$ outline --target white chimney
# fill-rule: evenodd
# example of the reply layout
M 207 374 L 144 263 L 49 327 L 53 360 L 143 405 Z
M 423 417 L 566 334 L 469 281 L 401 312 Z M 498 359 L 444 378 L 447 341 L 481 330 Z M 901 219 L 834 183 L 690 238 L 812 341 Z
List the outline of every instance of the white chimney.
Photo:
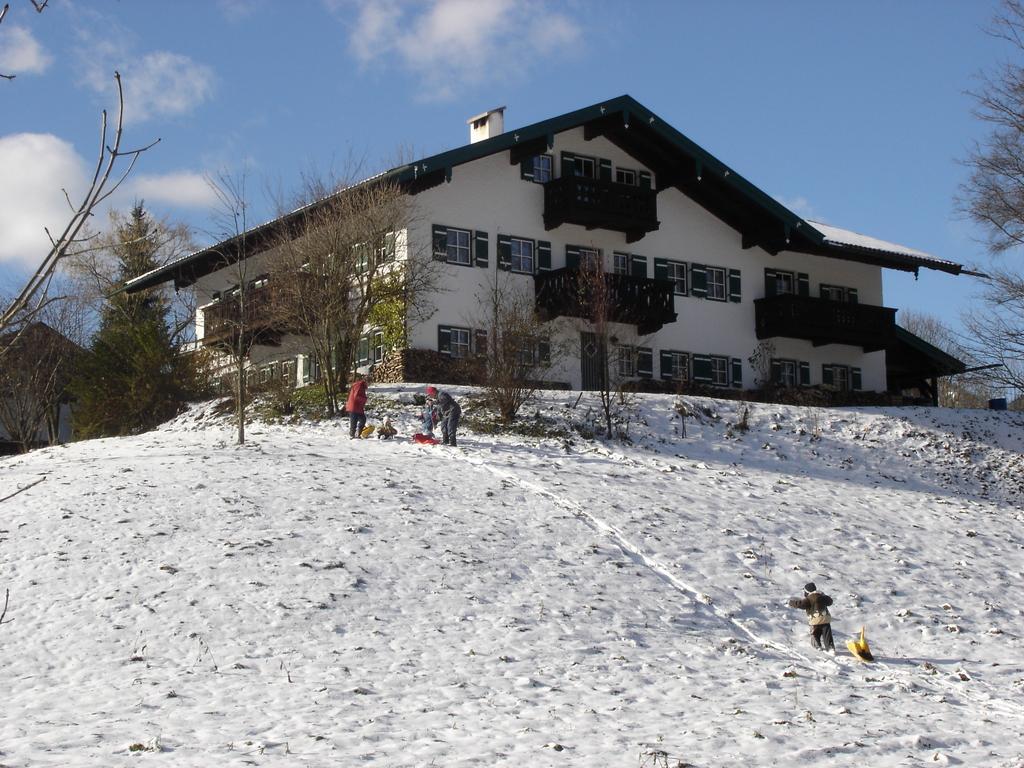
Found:
M 475 143 L 498 135 L 503 132 L 503 114 L 505 105 L 488 111 L 467 119 L 467 123 L 470 127 L 470 143 Z

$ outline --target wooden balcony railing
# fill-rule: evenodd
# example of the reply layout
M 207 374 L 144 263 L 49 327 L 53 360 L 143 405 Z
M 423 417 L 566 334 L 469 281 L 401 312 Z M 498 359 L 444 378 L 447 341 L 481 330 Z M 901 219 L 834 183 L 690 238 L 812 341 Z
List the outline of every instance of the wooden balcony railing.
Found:
M 757 339 L 784 337 L 809 340 L 816 346 L 833 343 L 860 346 L 867 352 L 885 349 L 894 339 L 896 309 L 789 294 L 755 300 L 755 325 Z
M 653 334 L 664 325 L 675 321 L 673 285 L 670 281 L 620 274 L 605 273 L 603 278 L 609 290 L 608 310 L 606 320 L 636 325 L 639 335 Z M 548 320 L 561 316 L 584 318 L 592 317 L 594 302 L 593 290 L 588 290 L 578 268 L 563 268 L 554 271 L 538 273 L 535 278 L 535 304 L 541 319 Z
M 544 227 L 549 230 L 564 224 L 575 224 L 591 229 L 602 228 L 626 233 L 628 242 L 635 242 L 646 234 L 659 228 L 657 213 L 657 193 L 651 188 L 575 176 L 566 176 L 544 183 Z
M 275 291 L 271 285 L 264 285 L 257 288 L 251 288 L 246 291 L 244 297 L 244 310 L 240 305 L 237 296 L 227 296 L 219 302 L 204 308 L 204 332 L 202 341 L 204 345 L 214 345 L 234 341 L 241 331 L 258 343 L 277 343 L 282 330 L 275 304 Z

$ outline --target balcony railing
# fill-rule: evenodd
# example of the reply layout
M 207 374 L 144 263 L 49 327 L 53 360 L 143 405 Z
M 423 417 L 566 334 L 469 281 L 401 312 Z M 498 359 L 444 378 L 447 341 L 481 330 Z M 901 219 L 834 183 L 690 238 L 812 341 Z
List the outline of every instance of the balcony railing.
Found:
M 664 325 L 675 321 L 673 284 L 669 281 L 621 274 L 605 273 L 603 277 L 608 293 L 606 321 L 637 325 L 638 334 L 645 335 L 654 333 Z M 535 301 L 537 310 L 542 320 L 550 320 L 560 316 L 584 318 L 593 318 L 596 291 L 588 287 L 578 268 L 564 268 L 540 273 L 535 278 Z
M 213 345 L 236 340 L 240 331 L 257 343 L 277 343 L 281 330 L 275 303 L 275 291 L 271 285 L 264 285 L 257 288 L 249 288 L 244 294 L 244 311 L 240 306 L 237 296 L 228 296 L 218 303 L 204 307 L 204 332 L 202 341 L 204 345 Z
M 657 216 L 657 193 L 650 188 L 584 177 L 566 176 L 544 183 L 544 227 L 549 230 L 564 224 L 576 224 L 590 229 L 601 228 L 626 233 L 628 242 L 634 242 L 646 234 L 659 228 Z
M 757 338 L 787 337 L 811 341 L 816 346 L 833 343 L 860 346 L 867 352 L 883 349 L 894 339 L 896 309 L 788 294 L 755 300 L 755 325 Z

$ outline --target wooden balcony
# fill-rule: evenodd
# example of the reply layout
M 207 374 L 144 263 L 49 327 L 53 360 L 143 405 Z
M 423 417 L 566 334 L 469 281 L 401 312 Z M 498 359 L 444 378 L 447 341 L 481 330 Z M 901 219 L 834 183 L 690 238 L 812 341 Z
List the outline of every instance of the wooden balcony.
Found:
M 673 284 L 669 281 L 621 274 L 605 273 L 603 277 L 610 291 L 608 321 L 636 325 L 639 335 L 647 335 L 656 332 L 664 325 L 675 321 Z M 542 273 L 535 276 L 535 301 L 538 314 L 545 321 L 561 316 L 587 318 L 592 316 L 594 300 L 593 293 L 582 282 L 577 268 L 564 268 Z
M 237 297 L 227 296 L 219 302 L 204 308 L 204 331 L 202 343 L 207 346 L 212 346 L 233 343 L 241 331 L 254 343 L 276 346 L 284 330 L 275 306 L 275 292 L 271 285 L 249 289 L 245 294 L 244 312 L 241 309 Z
M 657 216 L 657 193 L 653 189 L 591 178 L 564 176 L 544 184 L 544 222 L 546 230 L 550 230 L 563 224 L 575 224 L 591 229 L 601 228 L 625 233 L 627 242 L 635 242 L 646 234 L 659 228 Z
M 755 323 L 757 339 L 784 337 L 808 340 L 817 346 L 833 343 L 860 346 L 866 352 L 881 350 L 891 344 L 895 335 L 895 319 L 896 309 L 789 294 L 755 300 Z

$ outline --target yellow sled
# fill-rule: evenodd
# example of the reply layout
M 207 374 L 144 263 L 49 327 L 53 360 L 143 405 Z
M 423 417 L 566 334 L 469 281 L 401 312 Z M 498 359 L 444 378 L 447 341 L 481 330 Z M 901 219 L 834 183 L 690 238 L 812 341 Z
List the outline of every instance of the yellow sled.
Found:
M 367 438 L 372 435 L 375 429 L 375 425 L 369 425 L 364 427 L 359 434 L 359 438 Z
M 865 662 L 872 662 L 874 659 L 865 636 L 865 628 L 862 626 L 859 637 L 847 641 L 847 647 L 852 655 L 858 659 Z

